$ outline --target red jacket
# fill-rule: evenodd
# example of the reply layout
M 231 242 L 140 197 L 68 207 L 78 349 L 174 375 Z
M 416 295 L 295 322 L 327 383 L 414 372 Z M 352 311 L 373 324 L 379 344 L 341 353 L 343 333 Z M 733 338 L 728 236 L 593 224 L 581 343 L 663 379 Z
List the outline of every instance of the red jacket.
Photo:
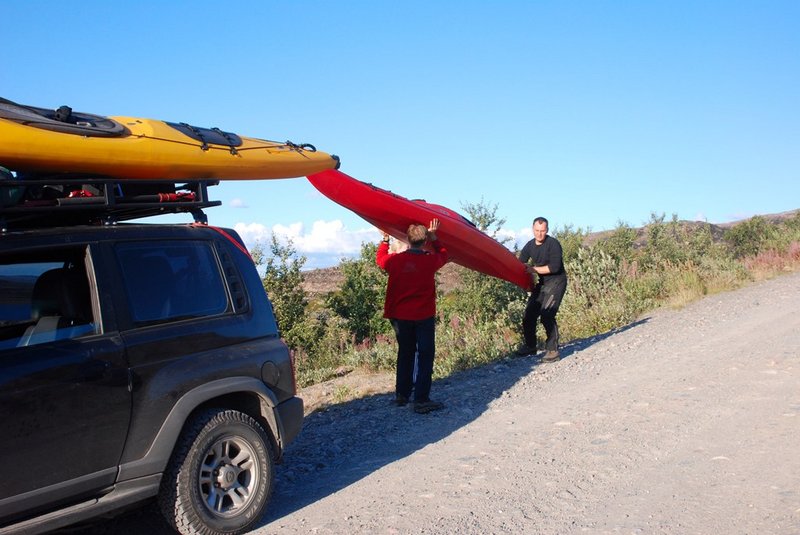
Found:
M 384 318 L 404 320 L 420 320 L 433 317 L 436 311 L 436 303 L 435 272 L 448 262 L 448 252 L 436 241 L 431 243 L 434 253 L 410 249 L 397 254 L 389 254 L 389 243 L 382 242 L 377 249 L 376 263 L 389 274 L 384 311 Z

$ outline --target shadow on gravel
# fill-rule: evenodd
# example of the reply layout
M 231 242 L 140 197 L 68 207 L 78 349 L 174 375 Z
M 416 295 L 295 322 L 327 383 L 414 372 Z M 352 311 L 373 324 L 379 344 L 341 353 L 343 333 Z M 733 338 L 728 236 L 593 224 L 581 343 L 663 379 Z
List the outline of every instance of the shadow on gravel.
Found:
M 650 318 L 643 318 L 621 327 L 616 328 L 606 332 L 584 339 L 574 340 L 561 347 L 560 352 L 562 359 L 568 357 L 576 352 L 584 350 L 597 343 L 610 337 L 636 327 L 644 324 L 648 322 Z
M 275 494 L 262 524 L 266 525 L 336 492 L 417 451 L 450 435 L 479 417 L 494 400 L 537 366 L 538 359 L 526 357 L 496 363 L 459 373 L 433 383 L 431 397 L 446 404 L 443 410 L 422 415 L 414 413 L 412 404 L 400 408 L 393 404 L 393 394 L 379 394 L 332 406 L 307 416 L 301 433 L 286 453 L 286 463 L 278 468 Z
M 381 394 L 350 401 L 307 416 L 301 434 L 286 451 L 286 463 L 277 469 L 276 492 L 261 525 L 266 526 L 306 506 L 335 493 L 384 467 L 450 435 L 478 418 L 496 399 L 539 366 L 548 366 L 535 357 L 510 357 L 505 360 L 461 372 L 433 383 L 431 398 L 445 402 L 445 409 L 424 415 L 415 414 L 411 406 L 397 407 L 392 404 L 393 395 Z M 613 335 L 648 322 L 644 319 L 599 335 L 568 343 L 561 349 L 562 358 L 568 357 Z
M 379 394 L 331 406 L 307 416 L 301 433 L 285 452 L 285 463 L 276 467 L 275 491 L 268 509 L 259 526 L 280 525 L 280 519 L 353 484 L 386 466 L 406 457 L 430 444 L 442 440 L 473 421 L 489 408 L 492 402 L 540 366 L 545 373 L 549 364 L 541 364 L 537 357 L 513 357 L 462 372 L 434 382 L 431 397 L 445 403 L 445 409 L 423 415 L 414 413 L 412 406 L 398 407 L 393 404 L 393 395 Z M 117 535 L 168 535 L 173 533 L 161 519 L 155 507 L 150 506 L 87 529 L 68 531 L 73 534 L 88 535 L 112 534 Z M 570 342 L 561 348 L 562 358 L 567 358 L 613 335 L 646 323 L 644 319 L 590 338 Z

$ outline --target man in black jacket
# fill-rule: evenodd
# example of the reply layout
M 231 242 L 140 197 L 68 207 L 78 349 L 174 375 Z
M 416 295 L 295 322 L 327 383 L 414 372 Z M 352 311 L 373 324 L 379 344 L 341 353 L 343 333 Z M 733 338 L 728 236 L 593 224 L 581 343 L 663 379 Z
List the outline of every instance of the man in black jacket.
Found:
M 520 260 L 527 265 L 531 261 L 527 268 L 528 272 L 538 277 L 528 301 L 523 320 L 524 343 L 516 350 L 518 355 L 536 354 L 536 327 L 539 317 L 546 333 L 544 362 L 556 362 L 560 358 L 558 347 L 559 336 L 556 315 L 566 290 L 567 278 L 563 263 L 563 255 L 561 246 L 558 240 L 548 235 L 548 219 L 538 216 L 533 222 L 534 239 L 530 240 L 520 251 Z

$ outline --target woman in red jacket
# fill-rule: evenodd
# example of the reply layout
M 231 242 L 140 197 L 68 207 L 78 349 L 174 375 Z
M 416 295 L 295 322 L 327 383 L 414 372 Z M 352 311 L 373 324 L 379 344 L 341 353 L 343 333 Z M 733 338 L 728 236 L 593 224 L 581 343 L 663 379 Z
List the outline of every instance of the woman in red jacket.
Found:
M 433 218 L 428 229 L 419 223 L 408 226 L 407 235 L 409 249 L 393 255 L 389 251 L 389 236 L 385 233 L 376 253 L 376 263 L 389 275 L 383 316 L 390 320 L 396 335 L 398 347 L 396 378 L 396 403 L 401 406 L 407 404 L 413 389 L 414 393 L 414 410 L 418 413 L 425 413 L 442 408 L 443 404 L 429 399 L 435 351 L 435 324 L 436 302 L 435 272 L 448 262 L 447 252 L 438 242 L 436 232 L 439 227 L 439 220 Z M 433 252 L 423 250 L 426 241 L 430 241 Z M 414 372 L 415 354 L 417 362 L 417 376 L 414 382 Z

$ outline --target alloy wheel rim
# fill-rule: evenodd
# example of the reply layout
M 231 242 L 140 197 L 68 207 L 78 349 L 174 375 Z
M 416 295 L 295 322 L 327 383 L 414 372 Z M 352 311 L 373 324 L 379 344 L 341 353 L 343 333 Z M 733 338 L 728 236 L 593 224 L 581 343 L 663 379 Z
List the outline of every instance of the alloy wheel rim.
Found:
M 204 505 L 210 513 L 218 517 L 227 518 L 235 516 L 245 509 L 253 499 L 261 478 L 260 467 L 254 448 L 248 441 L 236 436 L 224 436 L 215 441 L 207 451 L 200 465 L 198 481 L 199 489 Z

